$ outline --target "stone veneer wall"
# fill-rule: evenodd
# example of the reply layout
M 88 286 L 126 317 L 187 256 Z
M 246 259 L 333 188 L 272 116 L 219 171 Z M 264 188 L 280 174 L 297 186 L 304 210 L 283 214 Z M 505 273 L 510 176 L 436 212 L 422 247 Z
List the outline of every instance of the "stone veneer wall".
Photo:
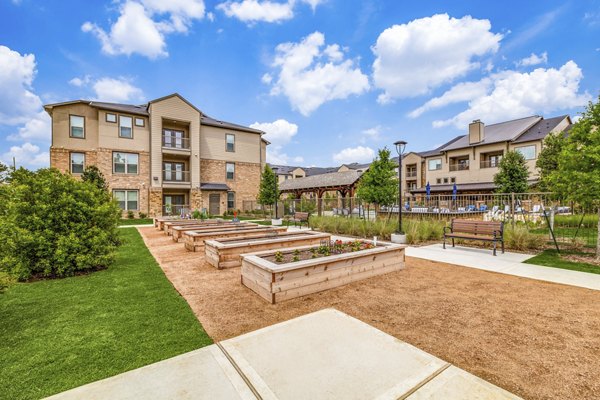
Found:
M 139 210 L 134 214 L 141 212 L 149 214 L 150 163 L 149 158 L 149 152 L 137 152 L 139 155 L 138 174 L 113 174 L 112 152 L 119 150 L 105 149 L 98 149 L 95 151 L 86 151 L 85 166 L 96 165 L 103 174 L 111 191 L 115 189 L 133 189 L 139 191 L 138 202 L 138 206 Z M 58 169 L 64 172 L 70 172 L 70 152 L 80 152 L 82 151 L 59 148 L 50 148 L 50 166 Z M 160 206 L 162 207 L 162 196 Z M 127 214 L 124 211 L 123 215 Z
M 242 209 L 243 200 L 256 200 L 259 191 L 261 171 L 261 167 L 260 163 L 235 162 L 235 172 L 233 180 L 226 180 L 226 161 L 219 160 L 201 159 L 200 163 L 201 177 L 201 182 L 205 183 L 209 182 L 214 183 L 226 183 L 235 194 L 236 209 Z M 217 192 L 203 191 L 201 194 L 201 208 L 209 209 L 209 193 L 221 193 L 221 214 L 226 210 L 227 197 L 226 192 Z

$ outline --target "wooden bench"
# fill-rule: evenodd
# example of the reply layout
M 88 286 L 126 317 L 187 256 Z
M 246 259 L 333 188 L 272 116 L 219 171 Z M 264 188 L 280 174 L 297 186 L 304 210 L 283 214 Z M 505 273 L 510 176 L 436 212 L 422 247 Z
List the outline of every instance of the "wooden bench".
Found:
M 455 247 L 455 238 L 470 240 L 480 240 L 493 242 L 493 255 L 496 256 L 497 241 L 501 243 L 502 254 L 504 252 L 503 229 L 503 222 L 489 221 L 466 220 L 458 219 L 452 219 L 450 226 L 444 227 L 444 235 L 443 248 L 446 249 L 446 239 L 449 238 L 452 240 L 452 246 Z
M 292 218 L 289 219 L 289 221 L 293 221 L 294 222 L 294 226 L 298 226 L 297 225 L 298 222 L 302 228 L 302 223 L 306 223 L 307 227 L 309 227 L 309 220 L 310 214 L 307 212 L 295 212 Z

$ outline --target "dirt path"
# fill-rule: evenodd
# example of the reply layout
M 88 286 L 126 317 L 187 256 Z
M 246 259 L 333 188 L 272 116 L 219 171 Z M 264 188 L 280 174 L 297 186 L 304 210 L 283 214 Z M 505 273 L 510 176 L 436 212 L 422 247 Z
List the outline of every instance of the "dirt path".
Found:
M 190 253 L 155 228 L 139 228 L 144 240 L 172 283 L 188 302 L 205 329 L 214 340 L 222 340 L 331 306 L 527 399 L 585 399 L 600 398 L 600 292 L 504 275 L 446 264 L 407 258 L 407 270 L 354 283 L 346 286 L 272 305 L 241 285 L 239 268 L 218 271 L 204 262 L 202 253 Z

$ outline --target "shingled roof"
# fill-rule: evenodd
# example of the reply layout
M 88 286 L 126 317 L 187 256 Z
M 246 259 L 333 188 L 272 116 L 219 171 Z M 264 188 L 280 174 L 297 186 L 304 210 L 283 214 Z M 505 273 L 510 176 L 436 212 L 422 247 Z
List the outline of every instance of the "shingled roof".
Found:
M 281 192 L 305 191 L 312 189 L 323 189 L 354 185 L 359 179 L 363 173 L 353 170 L 349 171 L 335 172 L 305 177 L 306 178 L 289 179 L 279 184 L 279 188 Z

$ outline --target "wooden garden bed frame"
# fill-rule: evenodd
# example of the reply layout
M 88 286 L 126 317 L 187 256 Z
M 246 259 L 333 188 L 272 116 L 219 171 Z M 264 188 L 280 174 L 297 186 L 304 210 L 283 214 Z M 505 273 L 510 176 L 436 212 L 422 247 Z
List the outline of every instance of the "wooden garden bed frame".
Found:
M 205 258 L 208 263 L 219 269 L 238 267 L 241 266 L 241 254 L 280 249 L 311 245 L 315 247 L 320 245 L 321 241 L 326 240 L 330 240 L 331 235 L 327 233 L 316 232 L 312 231 L 293 231 L 289 232 L 285 232 L 274 235 L 270 232 L 263 235 L 247 238 L 234 237 L 222 239 L 205 241 Z
M 244 227 L 240 227 L 237 229 L 231 230 L 215 228 L 215 230 L 195 231 L 184 232 L 183 236 L 186 249 L 190 251 L 204 251 L 204 244 L 205 240 L 233 237 L 248 238 L 263 235 L 267 232 L 285 232 L 288 228 L 285 226 L 278 226 L 274 227 L 270 226 L 259 226 L 256 227 L 252 226 Z
M 332 255 L 324 257 L 282 264 L 277 264 L 269 261 L 262 257 L 274 255 L 275 251 L 268 251 L 242 255 L 241 279 L 243 285 L 247 287 L 272 304 L 337 287 L 353 282 L 404 269 L 405 265 L 405 245 L 379 243 L 377 247 L 353 252 Z M 313 246 L 304 246 L 296 249 L 302 250 L 309 249 Z M 295 249 L 286 249 L 286 253 L 292 253 Z
M 262 225 L 253 223 L 241 222 L 236 223 L 214 224 L 182 225 L 184 226 L 171 226 L 167 234 L 171 235 L 173 242 L 178 242 L 183 236 L 183 232 L 194 231 L 201 231 L 205 230 L 210 229 L 220 228 L 224 230 L 227 229 L 236 229 L 240 227 L 244 227 L 253 226 L 257 227 Z
M 170 221 L 172 221 L 180 218 L 172 217 L 154 217 L 153 222 L 154 222 L 154 226 L 160 230 L 164 229 L 162 224 L 165 222 Z
M 219 219 L 213 219 L 209 220 L 189 220 L 171 221 L 167 221 L 163 223 L 163 230 L 167 235 L 171 235 L 171 229 L 176 226 L 190 226 L 194 225 L 203 226 L 226 225 L 229 225 L 233 223 L 232 221 Z

